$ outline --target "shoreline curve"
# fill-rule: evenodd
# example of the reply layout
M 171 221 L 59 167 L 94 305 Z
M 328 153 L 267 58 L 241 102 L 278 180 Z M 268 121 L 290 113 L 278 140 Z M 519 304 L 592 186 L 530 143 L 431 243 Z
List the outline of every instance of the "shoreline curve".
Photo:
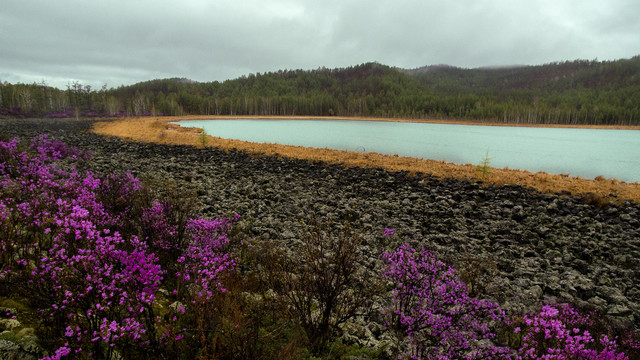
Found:
M 266 143 L 256 143 L 210 136 L 202 137 L 200 133 L 203 129 L 183 127 L 171 123 L 183 120 L 230 119 L 303 119 L 350 120 L 438 123 L 491 126 L 529 126 L 533 124 L 503 124 L 486 122 L 465 122 L 461 121 L 370 118 L 348 118 L 308 116 L 292 117 L 264 116 L 182 116 L 178 117 L 150 117 L 115 119 L 95 124 L 93 131 L 99 134 L 119 137 L 135 141 L 198 146 L 211 146 L 227 150 L 234 149 L 245 151 L 257 155 L 263 154 L 342 164 L 348 167 L 380 167 L 394 172 L 405 171 L 411 174 L 426 173 L 441 178 L 451 177 L 458 179 L 497 185 L 519 185 L 535 189 L 544 193 L 556 193 L 586 196 L 588 201 L 603 206 L 611 201 L 619 203 L 623 200 L 629 200 L 640 204 L 640 182 L 629 183 L 615 179 L 608 179 L 600 176 L 593 179 L 569 176 L 565 174 L 551 174 L 544 172 L 532 172 L 523 170 L 491 168 L 489 173 L 476 171 L 477 166 L 473 164 L 460 165 L 443 161 L 380 154 L 373 152 L 358 152 Z M 640 126 L 559 126 L 536 125 L 536 127 L 562 127 L 640 130 Z

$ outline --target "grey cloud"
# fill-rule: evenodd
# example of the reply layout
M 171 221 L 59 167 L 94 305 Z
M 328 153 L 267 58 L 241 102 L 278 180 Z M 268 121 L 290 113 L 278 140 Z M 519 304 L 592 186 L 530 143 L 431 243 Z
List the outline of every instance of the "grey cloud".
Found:
M 48 79 L 58 87 L 72 79 L 95 85 L 106 83 L 112 86 L 157 78 L 179 76 L 201 81 L 224 80 L 245 74 L 286 69 L 348 66 L 371 61 L 402 67 L 415 67 L 432 64 L 448 64 L 466 67 L 519 64 L 535 64 L 580 58 L 616 59 L 636 55 L 640 46 L 639 4 L 634 0 L 539 0 L 533 1 L 493 0 L 381 0 L 374 2 L 358 0 L 329 0 L 321 2 L 309 0 L 185 1 L 156 0 L 90 2 L 75 0 L 43 2 L 32 0 L 5 0 L 0 16 L 0 80 L 29 82 L 33 79 Z

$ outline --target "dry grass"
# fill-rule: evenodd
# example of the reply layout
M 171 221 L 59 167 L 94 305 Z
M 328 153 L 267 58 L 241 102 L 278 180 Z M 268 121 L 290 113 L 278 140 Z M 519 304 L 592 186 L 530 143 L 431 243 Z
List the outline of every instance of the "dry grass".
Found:
M 563 175 L 554 175 L 543 172 L 534 173 L 527 171 L 492 168 L 490 174 L 481 174 L 476 171 L 476 166 L 472 164 L 458 165 L 440 161 L 385 155 L 371 152 L 363 153 L 329 149 L 319 149 L 295 146 L 272 144 L 260 144 L 243 141 L 226 139 L 210 136 L 206 145 L 223 149 L 237 149 L 256 154 L 266 154 L 343 164 L 347 166 L 362 167 L 381 167 L 393 171 L 403 171 L 428 173 L 441 178 L 451 177 L 500 185 L 507 184 L 513 185 L 518 184 L 527 187 L 531 187 L 545 193 L 556 193 L 567 191 L 573 194 L 588 195 L 590 199 L 596 198 L 603 203 L 610 201 L 618 202 L 622 199 L 628 199 L 640 204 L 640 182 L 628 183 L 614 179 L 606 179 L 601 176 L 593 180 Z M 201 129 L 193 128 L 182 128 L 169 122 L 191 119 L 221 119 L 238 117 L 190 116 L 186 117 L 130 118 L 110 122 L 98 123 L 93 130 L 99 134 L 116 136 L 137 141 L 171 144 L 183 144 L 202 147 L 200 136 Z M 318 119 L 318 117 L 296 117 L 296 119 Z M 624 127 L 628 129 L 640 129 L 640 127 Z M 359 120 L 385 120 L 383 119 L 355 119 Z M 420 122 L 441 122 L 422 120 Z

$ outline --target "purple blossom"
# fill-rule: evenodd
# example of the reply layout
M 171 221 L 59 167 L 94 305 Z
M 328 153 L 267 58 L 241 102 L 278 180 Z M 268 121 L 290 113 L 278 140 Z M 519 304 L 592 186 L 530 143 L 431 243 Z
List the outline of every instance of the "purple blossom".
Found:
M 56 350 L 54 355 L 45 357 L 41 360 L 57 360 L 61 359 L 65 357 L 71 353 L 71 349 L 65 346 L 61 347 Z
M 51 141 L 44 135 L 31 141 L 31 152 L 19 151 L 19 141 L 0 142 L 0 196 L 0 278 L 20 277 L 26 286 L 36 286 L 44 306 L 39 310 L 46 319 L 64 319 L 60 334 L 65 343 L 49 358 L 58 359 L 85 348 L 129 346 L 136 344 L 143 347 L 158 343 L 163 337 L 150 330 L 160 327 L 176 338 L 173 322 L 178 321 L 178 317 L 162 318 L 153 316 L 157 293 L 166 275 L 157 256 L 148 245 L 133 233 L 122 234 L 119 230 L 132 208 L 132 198 L 142 188 L 139 180 L 129 174 L 100 176 L 90 172 L 77 172 L 75 165 L 80 153 L 59 142 Z M 207 231 L 217 228 L 229 230 L 219 222 L 199 219 L 193 222 L 194 245 L 207 242 Z M 145 219 L 155 224 L 161 224 L 166 231 L 159 235 L 158 241 L 167 241 L 162 237 L 172 237 L 172 228 L 162 217 L 161 201 L 155 200 Z M 203 264 L 217 265 L 208 272 L 215 274 L 225 272 L 215 260 L 204 259 Z M 226 245 L 225 236 L 214 238 L 216 252 Z M 202 280 L 203 289 L 210 290 L 218 285 Z M 190 256 L 189 267 L 198 268 L 197 258 Z M 71 159 L 62 165 L 59 161 L 67 157 Z M 182 306 L 179 314 L 185 314 Z
M 56 161 L 69 157 L 74 159 L 81 158 L 86 160 L 90 159 L 90 154 L 87 152 L 83 152 L 76 148 L 68 145 L 58 140 L 49 140 L 47 133 L 32 139 L 30 148 L 38 153 L 41 158 Z
M 385 227 L 383 234 L 384 237 L 389 237 L 395 234 L 396 232 L 397 231 L 393 228 L 387 228 Z
M 172 206 L 166 203 L 155 199 L 152 204 L 151 207 L 143 209 L 142 220 L 142 226 L 145 238 L 151 243 L 154 248 L 165 250 L 178 250 L 176 241 L 177 233 L 177 225 L 171 224 L 168 217 L 172 209 Z
M 492 346 L 491 341 L 496 335 L 489 330 L 488 321 L 501 321 L 505 315 L 494 303 L 469 297 L 467 287 L 456 277 L 453 269 L 437 259 L 434 254 L 424 249 L 416 250 L 405 244 L 392 252 L 384 252 L 383 256 L 386 266 L 383 276 L 393 282 L 394 307 L 388 310 L 391 317 L 389 325 L 392 329 L 398 330 L 406 336 L 408 343 L 404 356 L 413 359 L 438 359 L 461 358 L 467 359 L 494 358 L 509 353 L 508 349 Z
M 618 360 L 629 359 L 624 353 L 618 352 L 618 345 L 615 339 L 610 339 L 605 333 L 598 339 L 594 339 L 590 332 L 584 328 L 594 325 L 590 314 L 580 314 L 571 305 L 564 305 L 544 305 L 538 313 L 516 317 L 511 321 L 511 325 L 516 325 L 514 332 L 521 334 L 521 345 L 518 350 L 517 359 L 545 359 L 554 360 L 577 359 L 612 360 Z
M 229 272 L 235 268 L 235 258 L 225 250 L 229 242 L 228 233 L 232 225 L 229 220 L 224 218 L 215 220 L 197 219 L 192 219 L 187 222 L 187 231 L 193 239 L 177 261 L 182 265 L 182 269 L 178 275 L 183 281 L 190 282 L 196 285 L 192 296 L 199 300 L 210 300 L 217 291 L 224 292 L 226 291 L 221 281 Z

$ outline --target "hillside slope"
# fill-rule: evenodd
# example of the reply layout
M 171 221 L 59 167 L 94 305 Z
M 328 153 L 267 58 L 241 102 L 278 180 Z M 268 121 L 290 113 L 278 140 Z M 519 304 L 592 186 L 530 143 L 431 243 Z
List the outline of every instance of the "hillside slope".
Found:
M 556 124 L 640 125 L 640 55 L 630 59 L 603 62 L 579 60 L 534 66 L 464 69 L 447 66 L 429 66 L 411 70 L 399 69 L 376 63 L 368 63 L 341 69 L 291 70 L 252 74 L 228 81 L 198 82 L 183 78 L 158 79 L 112 89 L 96 90 L 78 83 L 73 84 L 65 91 L 49 87 L 44 84 L 0 84 L 0 117 L 43 116 L 52 117 L 171 115 L 252 115 L 275 116 L 307 115 L 314 116 L 364 116 L 418 118 L 463 119 L 511 123 Z

